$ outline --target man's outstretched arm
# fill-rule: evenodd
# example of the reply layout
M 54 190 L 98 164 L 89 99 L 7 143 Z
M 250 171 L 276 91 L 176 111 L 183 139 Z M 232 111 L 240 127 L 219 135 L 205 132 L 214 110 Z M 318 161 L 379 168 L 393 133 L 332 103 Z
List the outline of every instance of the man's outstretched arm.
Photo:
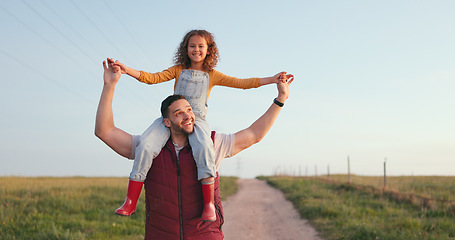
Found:
M 95 131 L 95 135 L 108 145 L 109 147 L 122 156 L 129 158 L 132 152 L 132 136 L 115 126 L 113 116 L 112 104 L 115 87 L 121 75 L 120 71 L 113 66 L 111 59 L 108 59 L 108 66 L 106 66 L 106 61 L 103 62 L 104 72 L 104 84 L 96 116 Z
M 262 140 L 263 138 L 270 129 L 274 123 L 280 112 L 282 107 L 281 107 L 274 103 L 273 102 L 268 110 L 248 128 L 243 130 L 236 133 L 235 134 L 234 155 L 256 143 Z M 287 99 L 289 95 L 289 86 L 293 80 L 293 76 L 288 82 L 280 81 L 277 83 L 278 95 L 276 99 L 279 102 L 284 103 Z

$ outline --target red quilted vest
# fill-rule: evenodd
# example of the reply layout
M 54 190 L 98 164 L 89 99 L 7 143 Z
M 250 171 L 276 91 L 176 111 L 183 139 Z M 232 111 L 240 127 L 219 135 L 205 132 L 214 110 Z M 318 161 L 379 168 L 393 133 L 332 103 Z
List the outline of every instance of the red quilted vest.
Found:
M 221 227 L 224 221 L 219 188 L 219 177 L 215 177 L 215 204 L 217 212 L 217 220 L 214 222 L 205 222 L 201 224 L 200 218 L 203 208 L 202 190 L 201 183 L 197 179 L 197 168 L 191 152 L 191 147 L 187 146 L 179 152 L 179 160 L 178 162 L 174 146 L 170 140 L 169 140 L 158 156 L 155 158 L 146 178 L 144 185 L 145 190 L 146 212 L 145 235 L 146 240 L 208 240 L 214 240 L 223 239 L 224 237 Z M 214 132 L 212 132 L 212 141 L 214 138 Z

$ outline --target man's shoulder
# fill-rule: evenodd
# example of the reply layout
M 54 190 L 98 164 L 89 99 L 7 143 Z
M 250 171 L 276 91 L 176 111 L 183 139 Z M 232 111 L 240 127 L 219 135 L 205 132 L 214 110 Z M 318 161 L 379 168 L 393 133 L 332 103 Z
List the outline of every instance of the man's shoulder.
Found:
M 221 141 L 223 141 L 229 134 L 214 132 L 216 131 L 212 131 L 213 138 L 214 142 Z
M 216 158 L 216 162 L 221 160 L 227 157 L 231 157 L 233 155 L 233 151 L 235 143 L 235 136 L 234 134 L 216 133 L 215 132 L 214 143 L 214 147 Z
M 234 135 L 234 134 L 216 133 L 215 132 L 214 140 L 214 144 L 215 148 L 224 147 L 222 148 L 228 147 L 233 144 L 235 140 Z

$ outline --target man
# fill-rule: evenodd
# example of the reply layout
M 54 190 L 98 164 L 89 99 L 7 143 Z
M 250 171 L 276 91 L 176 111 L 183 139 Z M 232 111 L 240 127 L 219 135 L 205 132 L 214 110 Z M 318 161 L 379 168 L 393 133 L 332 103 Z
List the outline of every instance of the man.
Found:
M 161 109 L 165 125 L 170 128 L 171 137 L 160 153 L 153 161 L 152 167 L 149 171 L 144 185 L 146 197 L 146 226 L 145 239 L 224 239 L 221 227 L 223 223 L 223 212 L 220 197 L 218 176 L 215 180 L 215 196 L 211 196 L 212 202 L 215 206 L 218 217 L 215 222 L 201 222 L 200 214 L 203 207 L 203 202 L 200 183 L 197 179 L 197 169 L 191 153 L 191 148 L 188 144 L 188 135 L 193 132 L 195 116 L 188 101 L 178 95 L 172 95 L 163 101 Z M 265 113 L 249 127 L 234 134 L 224 134 L 212 133 L 216 158 L 216 168 L 219 169 L 220 163 L 223 158 L 230 157 L 258 142 L 264 137 L 276 119 L 289 94 L 289 86 L 293 79 L 292 75 L 283 75 L 280 81 L 277 85 L 278 95 Z M 96 117 L 95 135 L 120 155 L 134 160 L 135 147 L 139 144 L 139 136 L 133 136 L 116 127 L 113 120 L 112 101 L 115 88 L 121 74 L 111 63 L 108 67 L 103 61 L 104 73 L 104 84 Z

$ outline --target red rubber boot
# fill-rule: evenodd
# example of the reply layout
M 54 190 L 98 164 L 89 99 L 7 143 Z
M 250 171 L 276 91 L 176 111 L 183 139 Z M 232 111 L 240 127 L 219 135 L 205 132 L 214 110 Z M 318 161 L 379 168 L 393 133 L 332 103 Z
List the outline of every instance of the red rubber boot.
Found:
M 207 184 L 202 183 L 202 189 L 204 205 L 204 209 L 201 217 L 203 222 L 204 221 L 215 221 L 216 219 L 215 207 L 214 202 L 214 182 Z
M 128 188 L 127 192 L 127 196 L 123 205 L 115 211 L 116 214 L 124 216 L 129 216 L 135 213 L 136 209 L 137 202 L 141 192 L 143 186 L 143 182 L 133 181 L 134 180 L 129 180 Z

